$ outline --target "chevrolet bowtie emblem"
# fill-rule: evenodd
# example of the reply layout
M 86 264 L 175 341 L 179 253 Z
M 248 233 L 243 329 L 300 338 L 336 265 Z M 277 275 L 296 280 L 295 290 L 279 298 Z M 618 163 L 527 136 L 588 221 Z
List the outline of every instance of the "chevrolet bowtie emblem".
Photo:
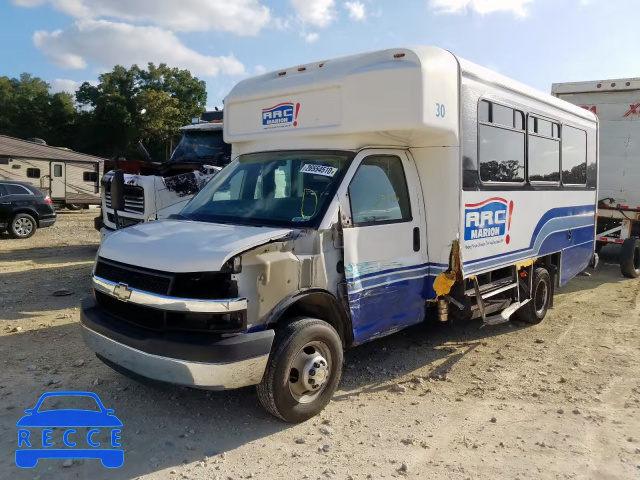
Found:
M 121 300 L 126 301 L 130 299 L 132 292 L 131 288 L 130 290 L 128 286 L 129 285 L 122 283 L 121 283 L 114 288 L 113 294 Z

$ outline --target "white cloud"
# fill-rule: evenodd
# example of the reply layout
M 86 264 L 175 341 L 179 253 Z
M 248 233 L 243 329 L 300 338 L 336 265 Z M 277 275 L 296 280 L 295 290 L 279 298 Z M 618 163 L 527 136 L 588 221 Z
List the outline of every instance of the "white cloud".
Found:
M 241 35 L 256 35 L 268 24 L 271 18 L 270 8 L 260 4 L 260 0 L 95 0 L 12 0 L 15 5 L 26 7 L 34 7 L 49 4 L 55 9 L 78 19 L 93 19 L 106 18 L 132 22 L 150 23 L 176 31 L 202 31 L 215 30 L 231 32 Z
M 315 43 L 319 38 L 319 34 L 315 32 L 312 32 L 305 35 L 304 36 L 305 41 L 308 43 Z
M 335 0 L 289 0 L 296 13 L 298 18 L 302 23 L 314 26 L 320 28 L 324 28 L 330 26 L 336 18 L 335 5 Z
M 54 93 L 66 92 L 69 93 L 74 94 L 85 81 L 76 81 L 68 79 L 54 79 L 53 81 L 49 82 L 51 86 L 51 92 Z M 98 83 L 99 82 L 95 81 L 89 81 L 87 82 L 97 87 Z
M 349 12 L 349 17 L 355 20 L 359 21 L 363 21 L 366 16 L 366 9 L 364 4 L 360 1 L 349 1 L 345 3 L 345 7 Z
M 430 5 L 437 13 L 464 13 L 469 10 L 473 10 L 482 15 L 500 11 L 511 12 L 518 16 L 524 17 L 528 14 L 527 5 L 531 3 L 535 0 L 431 0 Z
M 204 55 L 188 48 L 172 32 L 156 27 L 144 27 L 101 20 L 78 20 L 71 28 L 51 32 L 39 31 L 34 34 L 33 39 L 35 45 L 51 63 L 66 69 L 85 69 L 91 62 L 102 69 L 110 69 L 117 64 L 128 67 L 134 63 L 144 67 L 149 62 L 166 63 L 170 66 L 188 69 L 196 76 L 216 76 L 220 73 L 230 75 L 241 75 L 245 73 L 244 65 L 232 55 L 216 57 Z
M 254 68 L 254 72 L 256 75 L 260 75 L 266 73 L 267 71 L 267 69 L 262 65 L 256 65 Z

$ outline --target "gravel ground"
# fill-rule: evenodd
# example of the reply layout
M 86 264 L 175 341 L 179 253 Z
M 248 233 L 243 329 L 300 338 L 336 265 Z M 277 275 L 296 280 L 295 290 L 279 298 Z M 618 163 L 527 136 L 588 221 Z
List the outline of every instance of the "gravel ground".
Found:
M 343 381 L 330 406 L 320 416 L 300 425 L 287 425 L 264 413 L 252 388 L 229 392 L 209 392 L 169 386 L 147 386 L 123 377 L 97 360 L 82 342 L 78 323 L 80 299 L 90 295 L 89 276 L 100 236 L 93 229 L 94 211 L 61 213 L 56 226 L 38 231 L 33 238 L 19 242 L 0 234 L 0 454 L 0 478 L 53 479 L 71 478 L 218 479 L 347 479 L 384 478 L 445 479 L 640 479 L 640 281 L 621 278 L 614 251 L 603 250 L 605 261 L 591 277 L 579 277 L 557 293 L 555 307 L 541 325 L 531 327 L 513 323 L 485 329 L 476 321 L 452 325 L 421 325 L 348 351 Z M 41 460 L 35 469 L 17 469 L 14 463 L 18 421 L 24 409 L 33 407 L 42 393 L 59 390 L 93 391 L 123 421 L 122 438 L 126 462 L 120 470 L 106 470 L 98 460 L 75 461 Z M 52 296 L 63 288 L 73 293 L 67 296 Z

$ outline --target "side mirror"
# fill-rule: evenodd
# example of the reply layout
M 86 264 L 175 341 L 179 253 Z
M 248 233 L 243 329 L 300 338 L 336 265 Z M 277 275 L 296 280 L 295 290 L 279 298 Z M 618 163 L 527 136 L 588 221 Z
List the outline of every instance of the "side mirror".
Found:
M 116 211 L 120 210 L 124 210 L 125 206 L 124 191 L 124 174 L 122 170 L 115 170 L 113 173 L 113 177 L 111 183 L 111 204 L 112 208 Z

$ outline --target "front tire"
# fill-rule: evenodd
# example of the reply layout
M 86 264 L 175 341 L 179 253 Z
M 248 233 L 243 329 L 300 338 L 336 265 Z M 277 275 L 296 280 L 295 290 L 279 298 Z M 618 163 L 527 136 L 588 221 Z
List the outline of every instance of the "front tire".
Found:
M 622 275 L 628 278 L 638 278 L 640 275 L 640 240 L 636 238 L 627 238 L 622 245 L 620 253 L 620 266 Z
M 34 234 L 37 229 L 37 224 L 35 220 L 31 215 L 22 213 L 15 216 L 12 221 L 9 228 L 10 235 L 14 238 L 19 239 L 25 239 L 30 238 Z
M 531 300 L 521 308 L 514 313 L 515 317 L 519 320 L 529 324 L 539 324 L 545 317 L 551 304 L 553 290 L 550 276 L 547 270 L 543 268 L 535 268 L 533 275 L 532 290 L 533 294 Z
M 276 333 L 268 364 L 261 382 L 256 388 L 260 402 L 269 413 L 287 422 L 294 423 L 304 422 L 321 412 L 330 401 L 340 381 L 343 361 L 343 352 L 341 339 L 334 328 L 322 320 L 311 318 L 300 318 L 288 324 Z

